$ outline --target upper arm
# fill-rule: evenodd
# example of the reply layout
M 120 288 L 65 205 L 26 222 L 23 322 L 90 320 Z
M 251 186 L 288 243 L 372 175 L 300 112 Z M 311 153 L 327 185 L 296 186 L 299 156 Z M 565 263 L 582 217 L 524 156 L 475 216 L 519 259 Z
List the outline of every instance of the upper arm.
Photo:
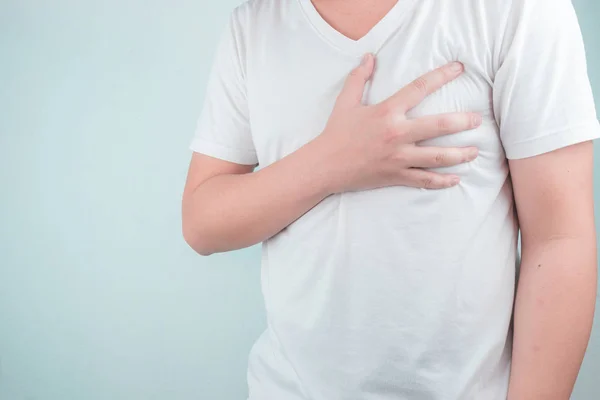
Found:
M 238 15 L 242 10 L 238 8 L 231 13 L 228 23 L 221 36 L 211 70 L 203 106 L 190 147 L 194 151 L 189 168 L 184 195 L 186 195 L 210 178 L 222 174 L 238 174 L 251 172 L 258 163 L 258 159 L 252 138 L 246 87 L 246 50 L 243 24 Z
M 593 147 L 590 141 L 600 136 L 600 131 L 590 82 L 588 77 L 584 45 L 576 14 L 570 0 L 514 0 L 502 41 L 493 88 L 494 111 L 500 130 L 500 136 L 508 159 L 524 246 L 535 240 L 546 240 L 559 237 L 580 235 L 584 232 L 593 233 L 592 160 Z
M 195 152 L 231 163 L 245 165 L 256 165 L 258 161 L 251 130 L 246 82 L 246 42 L 243 26 L 238 17 L 240 9 L 236 9 L 231 14 L 226 28 L 221 35 L 209 77 L 202 110 L 198 119 L 196 129 L 190 147 Z
M 184 192 L 184 214 L 188 208 L 190 195 L 201 185 L 212 177 L 225 174 L 242 174 L 252 172 L 259 162 L 252 138 L 246 87 L 246 51 L 243 20 L 238 14 L 244 11 L 238 8 L 231 13 L 228 23 L 221 36 L 211 70 L 208 82 L 203 105 L 190 146 L 193 153 L 189 167 Z
M 594 222 L 593 183 L 593 144 L 588 141 L 530 158 L 511 160 L 509 165 L 513 183 L 516 206 L 524 245 L 529 244 L 541 243 L 560 238 L 572 238 L 593 237 L 595 231 Z
M 185 201 L 193 192 L 197 188 L 206 181 L 218 175 L 233 174 L 243 174 L 252 172 L 256 165 L 247 165 L 234 163 L 200 153 L 194 152 L 189 165 L 183 196 Z

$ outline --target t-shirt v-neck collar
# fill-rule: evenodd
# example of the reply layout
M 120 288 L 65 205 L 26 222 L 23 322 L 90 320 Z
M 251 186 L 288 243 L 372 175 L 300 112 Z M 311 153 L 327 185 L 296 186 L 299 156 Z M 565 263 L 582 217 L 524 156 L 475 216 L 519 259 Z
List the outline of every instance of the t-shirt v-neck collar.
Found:
M 308 20 L 326 41 L 343 52 L 355 56 L 361 56 L 368 52 L 375 53 L 382 47 L 390 36 L 400 28 L 416 0 L 399 0 L 393 7 L 368 33 L 358 40 L 354 40 L 346 36 L 332 27 L 321 15 L 317 10 L 311 0 L 297 0 L 305 15 Z

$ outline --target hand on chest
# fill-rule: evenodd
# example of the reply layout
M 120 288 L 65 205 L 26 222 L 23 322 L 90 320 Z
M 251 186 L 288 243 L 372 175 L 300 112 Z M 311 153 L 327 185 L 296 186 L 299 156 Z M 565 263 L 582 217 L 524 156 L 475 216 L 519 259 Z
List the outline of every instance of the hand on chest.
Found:
M 296 150 L 320 134 L 326 125 L 337 97 L 341 90 L 347 75 L 358 64 L 355 59 L 332 54 L 330 59 L 316 58 L 309 62 L 287 53 L 287 57 L 275 58 L 266 69 L 259 74 L 254 90 L 250 91 L 249 101 L 253 139 L 258 149 L 263 148 L 273 157 L 280 158 Z M 469 69 L 467 64 L 467 70 L 463 75 L 428 97 L 423 102 L 408 113 L 409 118 L 453 112 L 477 112 L 483 114 L 486 124 L 478 130 L 441 137 L 434 140 L 432 144 L 447 146 L 482 146 L 483 150 L 495 148 L 494 142 L 498 140 L 492 109 L 492 92 L 490 86 L 483 76 Z M 376 70 L 364 93 L 364 104 L 376 104 L 386 99 L 421 75 L 450 61 L 441 54 L 416 59 L 400 51 L 382 51 L 377 58 Z

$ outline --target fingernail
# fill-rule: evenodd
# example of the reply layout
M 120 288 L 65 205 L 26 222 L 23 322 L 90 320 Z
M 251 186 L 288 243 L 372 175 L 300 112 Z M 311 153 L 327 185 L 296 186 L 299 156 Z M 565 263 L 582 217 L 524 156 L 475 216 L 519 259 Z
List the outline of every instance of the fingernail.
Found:
M 370 60 L 371 54 L 367 54 L 365 55 L 364 55 L 361 62 L 361 66 L 366 66 Z
M 451 182 L 453 186 L 454 186 L 460 183 L 460 178 L 456 176 L 452 178 Z
M 469 150 L 469 154 L 468 156 L 470 160 L 477 158 L 478 154 L 479 153 L 477 148 L 473 148 Z
M 482 116 L 479 114 L 475 114 L 472 116 L 472 120 L 473 126 L 477 127 L 481 125 L 482 121 Z
M 459 62 L 453 62 L 450 67 L 452 71 L 457 73 L 463 71 L 463 64 Z

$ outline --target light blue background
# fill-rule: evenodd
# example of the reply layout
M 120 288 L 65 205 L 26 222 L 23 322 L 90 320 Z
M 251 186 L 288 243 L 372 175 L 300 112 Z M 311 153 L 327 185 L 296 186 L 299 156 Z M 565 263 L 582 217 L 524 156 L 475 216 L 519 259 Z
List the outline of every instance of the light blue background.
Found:
M 189 158 L 188 144 L 197 118 L 216 41 L 230 11 L 240 1 L 60 0 L 51 1 L 1 0 L 0 5 L 0 400 L 241 400 L 246 396 L 245 372 L 248 351 L 265 324 L 259 285 L 259 247 L 203 259 L 191 251 L 182 239 L 180 227 L 180 199 Z M 575 0 L 588 48 L 590 74 L 598 100 L 600 95 L 600 1 Z M 596 328 L 573 399 L 595 399 L 600 397 L 600 330 Z

